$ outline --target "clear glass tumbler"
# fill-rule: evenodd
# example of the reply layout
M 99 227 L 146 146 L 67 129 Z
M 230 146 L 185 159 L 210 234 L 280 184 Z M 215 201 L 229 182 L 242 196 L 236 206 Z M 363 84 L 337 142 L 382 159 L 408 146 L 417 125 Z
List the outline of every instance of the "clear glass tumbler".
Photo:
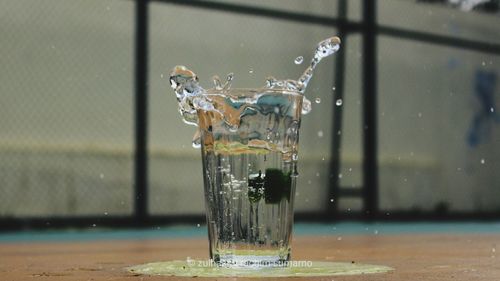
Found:
M 206 97 L 215 107 L 209 111 L 197 110 L 202 153 L 207 221 L 209 238 L 210 258 L 218 265 L 233 267 L 270 266 L 284 266 L 290 258 L 290 245 L 293 222 L 293 207 L 297 174 L 297 157 L 300 123 L 303 95 L 295 91 L 276 89 L 230 89 L 226 90 L 209 90 Z

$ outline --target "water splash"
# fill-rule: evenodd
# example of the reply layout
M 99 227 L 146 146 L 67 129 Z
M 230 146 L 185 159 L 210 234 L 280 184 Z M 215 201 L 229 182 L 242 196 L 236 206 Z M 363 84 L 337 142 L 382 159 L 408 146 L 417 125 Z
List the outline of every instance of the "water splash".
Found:
M 233 72 L 228 74 L 224 83 L 216 74 L 212 79 L 214 84 L 214 89 L 206 90 L 199 85 L 198 78 L 196 74 L 184 66 L 177 66 L 170 72 L 170 83 L 176 95 L 179 106 L 179 111 L 181 114 L 184 122 L 190 125 L 198 126 L 198 121 L 197 110 L 202 110 L 216 114 L 220 114 L 222 119 L 226 119 L 227 111 L 226 113 L 227 106 L 222 105 L 223 101 L 218 100 L 213 93 L 230 90 L 234 76 Z M 313 75 L 313 71 L 317 65 L 322 59 L 331 55 L 340 49 L 340 39 L 337 37 L 331 37 L 318 43 L 309 66 L 297 80 L 279 80 L 271 76 L 267 78 L 264 87 L 258 90 L 274 89 L 279 90 L 285 90 L 299 93 L 304 95 L 307 86 Z M 302 114 L 308 114 L 311 110 L 311 101 L 304 97 L 302 107 Z M 230 120 L 225 120 L 231 128 L 237 130 L 238 123 Z M 198 147 L 200 144 L 198 132 L 193 139 L 193 146 Z M 303 62 L 303 57 L 299 57 L 294 61 L 299 64 Z M 256 103 L 258 100 L 247 100 L 248 103 Z M 315 102 L 320 103 L 319 98 Z

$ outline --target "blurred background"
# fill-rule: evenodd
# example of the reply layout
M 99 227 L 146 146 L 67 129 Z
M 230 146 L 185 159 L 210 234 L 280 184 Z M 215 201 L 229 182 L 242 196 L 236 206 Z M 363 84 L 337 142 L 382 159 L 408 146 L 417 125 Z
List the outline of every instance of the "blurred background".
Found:
M 307 66 L 316 44 L 323 39 L 336 35 L 342 38 L 342 50 L 319 65 L 306 94 L 313 103 L 312 113 L 303 116 L 296 204 L 297 221 L 369 220 L 479 220 L 500 218 L 500 31 L 500 0 L 446 0 L 437 1 L 395 0 L 236 1 L 126 0 L 19 0 L 0 2 L 0 230 L 78 226 L 150 226 L 177 223 L 204 223 L 204 205 L 200 151 L 190 146 L 195 128 L 181 122 L 175 97 L 168 80 L 170 70 L 176 65 L 185 65 L 197 73 L 203 86 L 211 87 L 211 76 L 234 73 L 234 87 L 260 87 L 268 75 L 288 79 L 296 79 Z M 304 56 L 304 64 L 293 63 L 297 56 Z

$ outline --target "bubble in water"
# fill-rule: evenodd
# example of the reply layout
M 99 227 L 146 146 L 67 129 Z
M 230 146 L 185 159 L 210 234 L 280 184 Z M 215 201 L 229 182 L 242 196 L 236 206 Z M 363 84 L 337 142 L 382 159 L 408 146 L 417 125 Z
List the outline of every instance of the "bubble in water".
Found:
M 249 71 L 250 74 L 253 74 L 254 72 L 253 68 L 250 68 Z
M 422 113 L 420 111 L 418 114 L 419 119 L 420 118 L 422 117 Z
M 378 230 L 374 230 L 374 234 L 377 235 L 378 235 L 379 231 Z
M 343 103 L 342 99 L 337 99 L 336 102 L 336 106 L 341 106 Z
M 485 159 L 481 159 L 480 162 L 481 164 L 485 164 Z
M 198 229 L 200 226 L 200 224 L 197 224 Z
M 338 237 L 337 240 L 340 241 L 342 240 L 342 237 Z
M 299 57 L 295 58 L 294 62 L 296 62 L 294 63 L 298 65 L 302 64 L 304 59 L 303 56 L 297 56 Z
M 490 112 L 494 113 L 492 112 L 494 112 L 494 108 L 492 106 L 490 109 Z
M 321 98 L 317 97 L 315 100 L 315 103 L 319 104 L 320 102 L 321 104 Z
M 323 137 L 324 133 L 323 135 L 323 131 L 319 130 L 321 131 L 318 131 L 317 135 L 319 136 L 317 137 L 321 137 L 319 138 Z
M 334 202 L 334 199 L 332 198 L 331 197 L 330 202 Z
M 332 90 L 335 91 L 336 89 L 336 87 L 332 87 Z

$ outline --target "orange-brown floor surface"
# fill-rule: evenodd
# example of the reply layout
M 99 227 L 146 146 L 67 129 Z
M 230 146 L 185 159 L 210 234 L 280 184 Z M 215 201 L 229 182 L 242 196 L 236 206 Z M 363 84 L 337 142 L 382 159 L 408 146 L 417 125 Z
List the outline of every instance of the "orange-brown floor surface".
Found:
M 335 236 L 299 236 L 293 240 L 293 260 L 306 260 L 353 262 L 384 265 L 394 268 L 393 272 L 377 274 L 349 276 L 319 277 L 267 278 L 265 280 L 356 280 L 449 280 L 458 281 L 483 280 L 500 281 L 500 234 L 401 234 L 399 235 L 345 235 L 341 237 Z M 196 278 L 135 275 L 125 271 L 126 267 L 143 263 L 168 260 L 203 259 L 208 259 L 208 242 L 201 238 L 189 238 L 185 239 L 170 239 L 70 242 L 20 242 L 0 243 L 0 281 L 19 280 L 156 280 L 187 280 Z M 244 278 L 197 278 L 203 280 L 244 280 Z

